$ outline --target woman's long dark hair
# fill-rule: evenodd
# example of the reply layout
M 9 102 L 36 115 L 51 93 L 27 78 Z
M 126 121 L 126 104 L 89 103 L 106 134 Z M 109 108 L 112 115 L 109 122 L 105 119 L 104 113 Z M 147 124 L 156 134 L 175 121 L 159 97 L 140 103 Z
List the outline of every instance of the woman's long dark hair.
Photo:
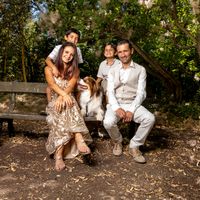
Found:
M 78 58 L 77 49 L 76 45 L 70 42 L 65 42 L 61 47 L 58 54 L 57 58 L 55 62 L 55 64 L 57 68 L 61 75 L 62 76 L 66 78 L 66 79 L 70 79 L 74 74 L 77 70 L 78 66 Z M 62 55 L 64 50 L 66 46 L 70 46 L 70 47 L 74 48 L 74 55 L 72 60 L 68 63 L 66 64 L 69 66 L 67 70 L 65 72 L 64 68 L 64 64 L 62 60 Z

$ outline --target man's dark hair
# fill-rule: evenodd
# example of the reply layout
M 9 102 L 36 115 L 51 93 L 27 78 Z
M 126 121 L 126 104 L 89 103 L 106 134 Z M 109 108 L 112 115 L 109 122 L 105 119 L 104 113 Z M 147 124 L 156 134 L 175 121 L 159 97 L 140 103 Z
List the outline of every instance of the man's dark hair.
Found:
M 80 33 L 77 29 L 73 28 L 71 28 L 67 30 L 65 35 L 67 36 L 72 33 L 76 33 L 78 35 L 78 39 L 80 39 Z
M 128 44 L 129 48 L 132 49 L 133 49 L 133 46 L 131 41 L 127 39 L 123 39 L 121 40 L 117 43 L 117 47 L 118 46 L 125 44 Z

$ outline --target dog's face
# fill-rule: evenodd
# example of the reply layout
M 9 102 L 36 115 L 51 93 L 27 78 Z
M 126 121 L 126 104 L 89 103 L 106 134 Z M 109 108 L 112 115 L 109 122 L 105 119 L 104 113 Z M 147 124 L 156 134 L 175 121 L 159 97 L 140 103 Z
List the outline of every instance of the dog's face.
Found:
M 79 81 L 78 85 L 78 89 L 77 102 L 79 103 L 81 110 L 82 115 L 85 116 L 95 116 L 98 121 L 103 121 L 104 111 L 102 108 L 102 102 L 103 94 L 101 90 L 101 87 L 99 87 L 99 84 L 97 84 L 95 79 L 91 77 L 87 76 Z
M 98 96 L 100 91 L 99 85 L 97 84 L 95 79 L 89 76 L 85 77 L 85 78 L 80 80 L 79 84 L 81 84 L 83 89 L 84 86 L 86 88 L 85 86 L 87 86 L 87 91 L 88 89 L 90 92 L 90 97 L 92 97 L 94 95 Z

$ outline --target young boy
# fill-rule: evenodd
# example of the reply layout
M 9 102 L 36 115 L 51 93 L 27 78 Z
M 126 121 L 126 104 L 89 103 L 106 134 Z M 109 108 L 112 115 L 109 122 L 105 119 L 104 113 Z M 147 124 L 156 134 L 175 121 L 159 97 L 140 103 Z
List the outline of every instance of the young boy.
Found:
M 52 68 L 53 72 L 53 74 L 57 77 L 59 73 L 56 66 L 54 64 L 58 55 L 59 49 L 60 49 L 62 45 L 57 45 L 53 50 L 48 56 L 45 61 L 48 66 Z M 68 30 L 67 30 L 65 35 L 64 37 L 65 41 L 74 43 L 76 46 L 80 38 L 80 33 L 77 29 L 73 28 L 72 28 Z M 80 48 L 78 47 L 77 46 L 77 51 L 79 60 L 79 64 L 82 64 L 83 62 L 83 60 Z M 51 99 L 51 91 L 49 87 L 48 86 L 46 90 L 47 96 L 48 103 Z
M 96 82 L 100 84 L 100 82 L 103 89 L 104 93 L 104 94 L 106 98 L 106 103 L 107 101 L 107 79 L 109 70 L 115 66 L 120 62 L 119 60 L 115 58 L 116 56 L 116 47 L 115 45 L 111 43 L 107 43 L 104 48 L 104 56 L 106 59 L 100 63 L 99 70 L 98 68 L 97 78 Z

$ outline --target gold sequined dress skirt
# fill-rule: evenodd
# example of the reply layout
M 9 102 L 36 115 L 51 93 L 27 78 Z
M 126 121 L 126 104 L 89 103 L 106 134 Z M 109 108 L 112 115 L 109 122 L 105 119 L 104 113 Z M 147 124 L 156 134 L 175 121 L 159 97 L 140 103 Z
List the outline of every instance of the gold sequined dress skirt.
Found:
M 72 95 L 71 97 L 74 103 L 73 107 L 69 108 L 64 108 L 60 111 L 62 112 L 57 112 L 54 107 L 55 102 L 57 98 L 57 94 L 56 93 L 52 91 L 52 99 L 48 104 L 46 108 L 47 116 L 47 122 L 49 126 L 50 132 L 49 130 L 49 135 L 46 144 L 46 150 L 47 150 L 49 154 L 53 154 L 56 150 L 64 145 L 65 145 L 64 159 L 65 158 L 72 158 L 78 155 L 79 153 L 75 142 L 74 135 L 76 133 L 81 133 L 86 143 L 89 144 L 93 141 L 86 126 L 83 118 L 81 114 L 80 109 L 74 97 Z

